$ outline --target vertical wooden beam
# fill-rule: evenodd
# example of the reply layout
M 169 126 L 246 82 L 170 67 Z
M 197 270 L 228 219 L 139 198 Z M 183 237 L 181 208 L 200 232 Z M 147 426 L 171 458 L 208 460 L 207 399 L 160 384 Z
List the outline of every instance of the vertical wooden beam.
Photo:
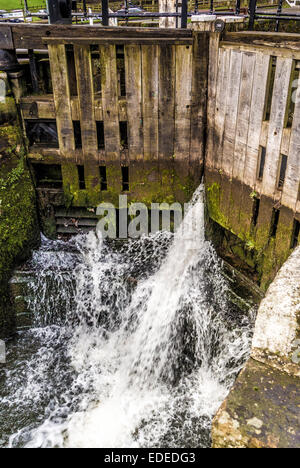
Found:
M 28 52 L 29 58 L 29 62 L 31 78 L 33 88 L 33 92 L 35 93 L 39 93 L 40 91 L 39 81 L 38 76 L 37 68 L 36 59 L 34 52 L 32 49 L 29 49 Z
M 257 172 L 260 140 L 263 118 L 266 95 L 266 90 L 269 72 L 270 56 L 260 53 L 256 53 L 256 59 L 254 75 L 249 123 L 249 128 L 247 146 L 247 150 L 244 169 L 244 181 L 248 186 L 255 187 L 257 178 Z
M 218 79 L 216 93 L 216 100 L 214 120 L 213 131 L 213 143 L 212 154 L 209 160 L 212 160 L 211 166 L 216 169 L 222 169 L 222 162 L 224 138 L 226 108 L 228 89 L 231 85 L 229 78 L 231 55 L 231 49 L 220 49 L 219 54 L 219 66 Z
M 125 45 L 125 62 L 126 84 L 127 105 L 128 127 L 128 133 L 129 155 L 130 159 L 143 160 L 144 151 L 143 144 L 143 132 L 142 109 L 142 72 L 141 68 L 142 66 L 141 45 Z
M 209 34 L 204 32 L 198 33 L 194 31 L 193 58 L 192 94 L 191 130 L 191 136 L 190 159 L 191 165 L 194 166 L 194 172 L 201 177 L 201 168 L 203 165 L 204 159 L 205 139 L 206 135 L 207 103 L 208 60 L 209 52 Z
M 223 146 L 221 170 L 221 181 L 220 208 L 223 216 L 225 217 L 228 229 L 232 229 L 232 211 L 233 207 L 232 192 L 232 170 L 234 162 L 234 153 L 236 133 L 240 90 L 242 61 L 242 53 L 232 49 L 230 57 L 230 63 L 228 77 L 228 82 L 226 94 L 226 105 L 224 128 Z
M 187 165 L 189 164 L 191 125 L 191 101 L 192 79 L 192 46 L 188 47 L 179 45 L 181 46 L 176 46 L 176 77 L 175 108 L 175 134 L 174 151 L 175 161 L 180 160 L 185 161 Z
M 275 79 L 272 103 L 268 137 L 268 141 L 266 153 L 266 159 L 262 190 L 265 195 L 272 197 L 274 197 L 277 186 L 280 156 L 280 151 L 284 125 L 286 112 L 287 100 L 289 93 L 290 80 L 293 62 L 293 60 L 278 57 L 277 62 Z
M 61 155 L 71 158 L 75 149 L 75 145 L 73 127 L 71 108 L 71 100 L 68 77 L 67 74 L 67 62 L 65 46 L 63 45 L 48 45 L 51 70 L 56 116 L 59 144 Z
M 263 126 L 263 118 L 269 67 L 270 57 L 261 53 L 255 53 L 255 65 L 252 86 L 252 93 L 250 107 L 249 120 L 246 151 L 243 170 L 243 185 L 236 197 L 240 200 L 239 225 L 239 233 L 247 238 L 256 236 L 256 231 L 252 225 L 253 205 L 254 201 L 252 195 L 255 188 L 258 191 L 260 187 L 257 187 L 257 172 L 259 156 L 259 149 L 261 134 Z
M 240 91 L 241 79 L 242 57 L 242 53 L 234 50 L 231 53 L 231 58 L 229 76 L 229 80 L 230 86 L 228 86 L 225 121 L 224 139 L 222 165 L 222 169 L 231 179 L 232 175 L 232 171 L 237 124 L 237 117 Z
M 143 105 L 143 116 L 144 138 L 144 160 L 158 160 L 158 46 L 154 45 L 150 46 L 142 46 L 142 83 Z
M 250 110 L 251 108 L 252 92 L 255 64 L 255 54 L 253 53 L 244 52 L 243 57 L 241 77 L 241 82 L 239 99 L 236 132 L 235 144 L 232 175 L 234 178 L 244 182 L 244 170 L 247 147 L 249 124 Z
M 249 230 L 250 224 L 247 223 L 248 219 L 251 218 L 253 206 L 252 200 L 246 190 L 244 195 L 244 170 L 247 147 L 247 143 L 249 126 L 249 120 L 251 104 L 253 81 L 255 62 L 255 54 L 247 52 L 243 52 L 242 57 L 242 62 L 240 91 L 238 105 L 236 130 L 233 160 L 232 158 L 231 194 L 229 206 L 228 217 L 232 230 L 237 233 L 241 233 L 244 229 Z M 249 226 L 246 229 L 246 223 Z
M 159 11 L 160 13 L 164 13 L 168 12 L 169 13 L 176 12 L 176 0 L 158 0 Z M 176 18 L 166 17 L 163 17 L 159 18 L 159 28 L 176 28 Z
M 214 130 L 215 118 L 216 104 L 217 88 L 218 80 L 220 80 L 222 71 L 220 70 L 219 63 L 219 49 L 220 33 L 211 33 L 210 37 L 209 46 L 209 57 L 208 80 L 208 95 L 207 114 L 208 120 L 207 125 L 208 137 L 207 141 L 206 158 L 206 163 L 209 167 L 213 167 L 213 160 L 215 155 L 213 150 L 214 146 Z
M 120 160 L 120 140 L 118 100 L 118 81 L 117 74 L 116 47 L 113 45 L 100 46 L 101 76 L 102 92 L 103 117 L 104 123 L 105 148 L 106 158 L 108 160 Z
M 97 135 L 95 118 L 94 105 L 93 83 L 91 57 L 89 46 L 76 46 L 75 44 L 74 48 L 75 62 L 78 86 L 78 91 L 80 112 L 80 116 L 82 140 L 82 148 L 85 162 L 93 160 L 97 162 L 98 161 L 97 140 Z
M 159 48 L 159 68 L 158 72 L 159 78 L 159 105 L 158 142 L 158 147 L 159 159 L 168 160 L 166 159 L 172 160 L 174 153 L 175 121 L 174 119 L 175 113 L 175 46 L 169 45 L 161 45 Z
M 300 132 L 300 86 L 298 86 L 295 97 L 295 106 L 293 122 L 291 134 L 289 150 L 288 155 L 288 163 L 282 197 L 282 204 L 295 211 L 297 210 L 297 203 L 299 195 L 300 183 L 300 140 L 299 136 Z

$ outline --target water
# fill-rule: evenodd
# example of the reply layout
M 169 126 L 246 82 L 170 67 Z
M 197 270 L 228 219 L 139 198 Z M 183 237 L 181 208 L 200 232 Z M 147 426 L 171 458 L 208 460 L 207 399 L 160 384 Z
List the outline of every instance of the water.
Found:
M 157 447 L 210 447 L 210 430 L 213 416 L 226 396 L 249 353 L 254 317 L 253 310 L 239 311 L 228 300 L 228 287 L 221 271 L 221 264 L 211 244 L 204 239 L 204 203 L 201 187 L 195 197 L 183 224 L 184 231 L 179 230 L 177 234 L 162 233 L 125 244 L 122 248 L 104 242 L 93 233 L 73 239 L 67 243 L 43 239 L 43 246 L 33 256 L 30 267 L 36 271 L 38 280 L 32 284 L 34 294 L 29 307 L 35 313 L 36 328 L 22 333 L 9 347 L 8 364 L 0 380 L 1 401 L 0 424 L 2 431 L 0 446 L 21 447 L 104 447 L 108 448 Z

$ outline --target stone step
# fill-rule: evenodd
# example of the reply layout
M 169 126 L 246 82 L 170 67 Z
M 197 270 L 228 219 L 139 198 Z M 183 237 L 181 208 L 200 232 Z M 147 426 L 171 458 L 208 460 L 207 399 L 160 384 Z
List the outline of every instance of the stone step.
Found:
M 88 227 L 90 226 L 95 227 L 97 224 L 98 220 L 96 219 L 87 218 L 83 219 L 67 218 L 56 218 L 56 224 L 60 226 L 71 227 L 75 227 L 80 226 L 84 227 L 84 226 Z
M 71 225 L 66 227 L 61 225 L 57 225 L 57 233 L 60 234 L 74 234 L 87 233 L 94 229 L 96 227 L 94 226 L 88 226 L 90 227 L 85 226 L 81 226 L 77 228 L 75 226 L 71 226 Z
M 56 218 L 60 217 L 73 218 L 92 218 L 97 219 L 96 213 L 96 209 L 92 208 L 90 210 L 86 208 L 71 208 L 67 209 L 64 207 L 57 207 L 55 211 L 55 216 Z

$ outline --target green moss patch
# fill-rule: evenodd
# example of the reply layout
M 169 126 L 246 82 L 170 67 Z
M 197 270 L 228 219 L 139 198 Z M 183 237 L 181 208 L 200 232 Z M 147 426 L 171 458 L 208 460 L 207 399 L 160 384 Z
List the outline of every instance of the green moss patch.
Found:
M 0 161 L 0 336 L 4 336 L 13 331 L 14 325 L 14 316 L 11 310 L 8 289 L 8 283 L 12 270 L 17 263 L 26 259 L 29 255 L 33 247 L 36 246 L 39 240 L 39 231 L 36 214 L 35 198 L 35 194 L 34 190 L 26 163 L 24 152 L 20 149 L 20 142 L 18 136 L 18 132 L 15 127 L 0 127 L 0 145 L 7 145 L 5 152 L 2 152 L 2 157 Z

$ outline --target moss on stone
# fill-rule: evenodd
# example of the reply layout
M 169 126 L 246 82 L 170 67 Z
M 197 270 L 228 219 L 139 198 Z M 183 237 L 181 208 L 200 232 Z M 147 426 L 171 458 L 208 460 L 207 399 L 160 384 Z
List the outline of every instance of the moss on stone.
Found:
M 291 211 L 283 207 L 281 208 L 279 221 L 275 238 L 271 238 L 270 231 L 274 201 L 262 195 L 261 199 L 258 223 L 256 227 L 251 224 L 253 197 L 258 196 L 250 188 L 245 186 L 241 187 L 241 197 L 243 192 L 248 196 L 240 199 L 237 194 L 233 197 L 235 181 L 224 180 L 224 176 L 220 177 L 217 173 L 208 175 L 208 182 L 206 188 L 207 202 L 209 217 L 227 231 L 238 238 L 241 242 L 228 242 L 220 248 L 224 255 L 234 255 L 251 268 L 255 277 L 258 272 L 258 279 L 261 289 L 266 290 L 280 268 L 291 253 L 291 241 L 294 215 Z
M 214 419 L 212 433 L 214 448 L 295 448 L 299 447 L 299 432 L 297 431 L 300 400 L 299 386 L 300 382 L 298 377 L 294 377 L 251 359 L 250 359 L 239 376 L 233 388 Z
M 32 248 L 39 242 L 39 231 L 36 213 L 35 198 L 35 194 L 29 171 L 27 167 L 24 152 L 21 147 L 20 132 L 17 126 L 8 126 L 4 127 L 0 127 L 0 145 L 2 149 L 2 160 L 0 160 L 0 336 L 4 336 L 13 331 L 14 327 L 14 315 L 11 311 L 8 288 L 8 283 L 12 270 L 17 263 L 26 259 L 30 253 Z
M 221 187 L 216 181 L 214 183 L 206 187 L 207 199 L 208 209 L 210 217 L 216 222 L 225 228 L 228 228 L 228 223 L 227 218 L 222 211 L 220 206 L 222 194 Z
M 11 121 L 14 121 L 16 117 L 16 111 L 15 102 L 13 98 L 11 97 L 6 97 L 5 102 L 0 102 L 0 125 Z
M 74 162 L 62 163 L 63 184 L 66 206 L 85 207 L 94 207 L 103 202 L 107 202 L 118 206 L 119 202 L 119 195 L 124 194 L 128 195 L 128 202 L 132 203 L 136 202 L 143 203 L 150 209 L 152 203 L 167 203 L 171 204 L 175 202 L 184 203 L 190 201 L 193 193 L 197 187 L 189 175 L 183 176 L 173 163 L 169 168 L 160 169 L 157 163 L 133 162 L 130 165 L 130 192 L 122 192 L 122 181 L 121 162 L 111 161 L 106 164 L 107 172 L 107 191 L 101 191 L 99 166 L 92 162 L 85 165 L 85 177 L 86 187 L 83 191 L 79 188 L 79 184 L 77 168 Z

